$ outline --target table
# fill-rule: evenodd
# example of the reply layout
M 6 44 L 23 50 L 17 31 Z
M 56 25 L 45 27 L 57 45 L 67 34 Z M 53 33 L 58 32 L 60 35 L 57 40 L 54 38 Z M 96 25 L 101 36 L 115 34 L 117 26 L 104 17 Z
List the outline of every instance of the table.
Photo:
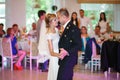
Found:
M 105 41 L 102 45 L 101 58 L 101 69 L 104 71 L 108 71 L 109 66 L 111 68 L 112 68 L 118 72 L 120 72 L 120 42 L 116 41 L 106 40 L 108 41 Z

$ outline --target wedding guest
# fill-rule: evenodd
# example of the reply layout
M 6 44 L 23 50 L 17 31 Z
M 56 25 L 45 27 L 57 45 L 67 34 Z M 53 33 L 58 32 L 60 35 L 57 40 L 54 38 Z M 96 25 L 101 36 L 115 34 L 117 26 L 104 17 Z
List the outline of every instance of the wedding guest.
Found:
M 95 31 L 94 37 L 97 43 L 100 47 L 101 49 L 102 45 L 102 44 L 105 40 L 104 34 L 103 36 L 100 31 L 101 29 L 101 28 L 98 24 L 95 28 L 94 33 Z
M 79 10 L 80 16 L 80 30 L 82 26 L 86 26 L 87 30 L 89 26 L 90 30 L 88 30 L 89 37 L 90 36 L 94 35 L 93 34 L 93 30 L 92 26 L 91 19 L 85 16 L 84 14 L 84 10 L 82 9 Z
M 38 37 L 37 36 L 37 28 L 36 23 L 33 22 L 32 25 L 32 30 L 29 31 L 28 36 L 32 36 L 34 38 Z
M 77 17 L 77 13 L 75 12 L 73 12 L 71 16 L 71 22 L 78 27 L 80 27 L 80 21 Z
M 44 10 L 39 10 L 38 12 L 38 16 L 39 18 L 37 24 L 37 36 L 38 50 L 39 54 L 41 57 L 41 59 L 39 61 L 40 64 L 43 59 L 45 61 L 43 62 L 42 63 L 42 67 L 41 65 L 42 72 L 44 72 L 48 71 L 47 67 L 48 69 L 48 53 L 49 55 L 47 44 L 46 35 L 45 37 L 46 33 L 46 25 L 45 21 L 46 11 Z
M 38 12 L 38 16 L 39 18 L 36 25 L 37 27 L 37 43 L 39 43 L 40 35 L 42 24 L 43 23 L 45 19 L 46 11 L 44 10 L 39 10 Z
M 20 37 L 20 31 L 18 25 L 19 24 L 13 24 L 12 26 L 14 33 L 14 34 L 17 38 Z
M 107 30 L 107 27 L 109 27 L 109 23 L 106 18 L 106 14 L 103 12 L 100 13 L 100 18 L 98 24 L 101 28 L 100 32 L 103 34 L 105 34 Z
M 24 58 L 26 54 L 26 52 L 22 50 L 19 50 L 18 47 L 16 35 L 15 37 L 14 34 L 13 28 L 8 28 L 7 30 L 7 34 L 4 39 L 5 42 L 7 39 L 10 39 L 11 41 L 12 46 L 11 44 L 12 49 L 12 53 L 13 57 L 16 56 L 18 57 L 18 59 L 14 66 L 14 69 L 17 70 L 22 70 L 23 68 L 21 64 L 21 63 Z
M 83 62 L 85 54 L 85 51 L 87 42 L 90 38 L 88 34 L 87 29 L 85 26 L 82 26 L 81 29 L 81 40 L 82 44 L 80 45 L 82 45 L 81 50 L 82 51 L 78 53 L 78 57 L 80 57 L 80 59 L 78 59 L 78 63 L 80 60 L 80 63 L 84 63 Z
M 84 53 L 86 45 L 87 42 L 90 38 L 87 32 L 87 28 L 84 26 L 82 26 L 81 29 L 81 37 L 82 41 L 81 39 L 82 43 L 82 50 Z
M 110 26 L 108 26 L 107 29 L 106 33 L 102 36 L 106 39 L 104 40 L 113 39 L 114 36 L 112 30 Z
M 2 36 L 5 35 L 5 31 L 3 30 L 4 24 L 2 23 L 0 23 L 0 37 L 4 37 Z

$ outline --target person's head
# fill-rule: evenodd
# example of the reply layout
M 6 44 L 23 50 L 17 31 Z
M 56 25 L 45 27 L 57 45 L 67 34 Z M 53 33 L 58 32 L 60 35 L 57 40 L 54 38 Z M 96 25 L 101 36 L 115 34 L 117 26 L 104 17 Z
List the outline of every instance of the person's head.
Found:
M 41 20 L 45 19 L 45 17 L 46 11 L 44 10 L 39 10 L 38 12 L 38 16 Z
M 36 23 L 33 22 L 32 25 L 32 29 L 35 30 L 36 30 L 36 26 L 37 28 Z
M 82 26 L 81 29 L 81 33 L 83 34 L 87 34 L 87 30 L 86 26 Z
M 14 33 L 13 28 L 8 28 L 7 31 L 7 35 L 14 35 Z
M 12 27 L 14 32 L 17 32 L 18 30 L 18 24 L 13 24 Z
M 111 26 L 107 26 L 106 32 L 108 33 L 112 32 Z
M 84 17 L 84 10 L 82 9 L 79 10 L 80 16 L 80 17 Z
M 104 20 L 106 23 L 106 16 L 104 12 L 102 12 L 100 13 L 100 17 L 99 21 Z
M 0 30 L 3 30 L 4 24 L 2 23 L 0 23 Z
M 71 16 L 71 21 L 72 21 L 74 25 L 78 26 L 78 24 L 77 13 L 75 12 L 73 12 Z
M 75 20 L 76 18 L 77 20 L 77 13 L 75 12 L 73 12 L 71 16 L 71 19 Z
M 94 32 L 95 30 L 95 34 L 100 34 L 100 29 L 102 28 L 98 25 L 96 26 Z
M 45 19 L 46 23 L 46 27 L 48 28 L 52 27 L 56 27 L 58 25 L 58 21 L 55 14 L 47 14 Z
M 57 15 L 58 19 L 62 26 L 63 25 L 69 20 L 69 13 L 67 9 L 65 8 L 61 8 L 57 13 Z

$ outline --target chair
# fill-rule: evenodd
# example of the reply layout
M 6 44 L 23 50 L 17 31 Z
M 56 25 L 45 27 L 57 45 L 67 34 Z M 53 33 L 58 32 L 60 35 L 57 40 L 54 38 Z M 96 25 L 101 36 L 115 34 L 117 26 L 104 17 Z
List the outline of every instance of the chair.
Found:
M 30 52 L 28 52 L 26 57 L 25 58 L 25 68 L 26 68 L 27 62 L 30 63 L 30 70 L 32 70 L 32 60 L 35 59 L 36 59 L 37 63 L 36 61 L 37 68 L 38 70 L 38 60 L 39 58 L 38 53 L 37 42 L 30 40 L 29 42 L 30 48 Z
M 88 48 L 87 49 L 89 49 L 89 51 L 86 53 L 86 56 L 88 53 L 89 57 L 86 58 L 87 59 L 87 63 L 85 64 L 85 69 L 87 69 L 88 67 L 91 69 L 91 72 L 93 72 L 93 70 L 97 70 L 97 68 L 100 70 L 100 62 L 101 60 L 99 55 L 97 55 L 97 52 L 100 53 L 97 51 L 97 47 L 95 42 L 94 39 L 90 41 L 90 44 L 87 46 Z M 91 54 L 90 54 L 91 51 Z M 90 44 L 92 44 L 90 45 Z M 89 46 L 89 47 L 88 46 Z
M 86 38 L 84 37 L 81 38 L 82 43 L 81 46 L 82 44 L 81 51 L 82 51 L 80 57 L 79 55 L 78 61 L 79 63 L 83 63 L 83 61 L 85 57 L 85 52 L 87 41 L 91 38 L 87 37 Z
M 97 69 L 97 67 L 99 71 L 100 69 L 100 63 L 101 59 L 100 61 L 100 56 L 98 57 L 92 57 L 91 62 L 91 72 L 93 72 L 95 68 L 95 72 Z
M 3 54 L 2 49 L 2 44 L 1 46 L 2 42 L 2 38 L 0 38 L 0 56 L 1 54 L 0 59 L 0 67 L 2 67 L 2 52 Z
M 3 50 L 2 57 L 2 64 L 7 60 L 3 60 L 4 56 L 5 57 L 10 59 L 11 71 L 13 70 L 13 65 L 16 61 L 17 56 L 13 56 L 12 54 L 12 50 L 11 41 L 9 38 L 7 41 L 2 40 L 2 52 Z M 4 69 L 4 65 L 2 65 L 2 69 Z
M 80 64 L 83 63 L 85 53 L 83 52 L 81 52 L 81 54 L 78 59 L 78 61 Z
M 101 56 L 97 55 L 97 49 L 94 42 L 92 40 L 92 53 L 91 66 L 91 71 L 92 73 L 95 67 L 95 70 L 97 70 L 97 66 L 100 71 L 100 57 Z

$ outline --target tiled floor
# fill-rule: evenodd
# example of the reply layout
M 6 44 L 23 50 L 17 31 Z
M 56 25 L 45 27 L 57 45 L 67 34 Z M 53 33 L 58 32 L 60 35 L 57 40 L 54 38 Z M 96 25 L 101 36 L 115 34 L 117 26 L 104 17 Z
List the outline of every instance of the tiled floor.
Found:
M 17 70 L 11 71 L 10 69 L 6 69 L 4 70 L 0 70 L 0 80 L 47 80 L 47 72 L 42 72 L 39 70 L 35 70 L 35 69 L 31 71 L 29 69 L 25 69 L 21 71 L 15 71 Z M 99 71 L 95 72 L 91 73 L 93 72 L 90 72 L 90 70 L 85 70 L 84 67 L 85 66 L 77 65 L 74 70 L 74 75 L 73 80 L 114 80 L 120 80 L 120 78 L 118 79 L 117 78 L 117 76 L 115 72 L 110 72 L 112 73 L 108 74 L 108 78 L 105 78 L 104 74 L 102 73 L 104 72 Z

